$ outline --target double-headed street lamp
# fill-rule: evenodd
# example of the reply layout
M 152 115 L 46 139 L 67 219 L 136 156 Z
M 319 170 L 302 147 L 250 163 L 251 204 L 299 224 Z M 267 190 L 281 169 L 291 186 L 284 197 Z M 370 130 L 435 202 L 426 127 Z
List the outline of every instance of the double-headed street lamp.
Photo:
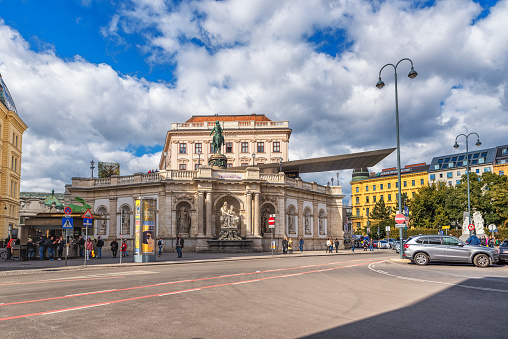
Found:
M 396 65 L 391 64 L 387 64 L 382 67 L 379 72 L 379 80 L 376 85 L 377 89 L 382 89 L 385 85 L 381 78 L 381 73 L 383 69 L 387 66 L 393 66 L 395 73 L 394 72 L 395 80 L 395 94 L 396 116 L 396 129 L 397 151 L 397 159 L 398 181 L 398 197 L 399 211 L 402 211 L 402 205 L 401 182 L 401 176 L 400 153 L 399 126 L 398 96 L 397 83 L 397 68 L 400 63 L 405 60 L 409 61 L 411 64 L 411 69 L 408 75 L 409 79 L 414 79 L 418 74 L 414 69 L 412 60 L 408 58 L 404 58 L 399 60 Z M 402 228 L 399 229 L 400 243 L 400 258 L 403 258 L 403 232 Z
M 456 138 L 455 143 L 453 147 L 456 149 L 459 148 L 459 144 L 457 142 L 458 137 L 463 135 L 466 139 L 466 164 L 467 184 L 468 206 L 468 222 L 470 225 L 471 221 L 471 217 L 470 198 L 470 191 L 469 170 L 469 162 L 470 164 L 468 149 L 468 137 L 473 134 L 477 136 L 477 142 L 474 144 L 477 146 L 481 146 L 482 143 L 481 143 L 479 139 L 479 135 L 475 132 L 472 132 L 467 135 L 463 134 L 459 134 Z M 469 236 L 471 236 L 473 231 L 469 230 L 469 231 Z

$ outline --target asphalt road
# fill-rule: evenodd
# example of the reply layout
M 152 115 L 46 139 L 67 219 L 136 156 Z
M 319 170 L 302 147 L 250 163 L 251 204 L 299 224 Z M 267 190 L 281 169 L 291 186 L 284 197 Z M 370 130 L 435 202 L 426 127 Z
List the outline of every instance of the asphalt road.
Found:
M 468 338 L 505 337 L 508 312 L 508 266 L 495 266 L 483 269 L 465 265 L 429 265 L 424 267 L 390 262 L 395 257 L 392 251 L 308 257 L 276 257 L 269 259 L 110 268 L 56 272 L 34 275 L 0 276 L 0 332 L 4 338 L 86 338 L 95 337 L 146 338 L 287 338 L 392 337 L 402 335 L 414 338 Z

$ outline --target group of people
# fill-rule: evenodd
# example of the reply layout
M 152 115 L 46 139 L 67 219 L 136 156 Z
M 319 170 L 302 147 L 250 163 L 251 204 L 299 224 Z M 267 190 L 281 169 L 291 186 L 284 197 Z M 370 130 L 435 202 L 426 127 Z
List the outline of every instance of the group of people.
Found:
M 340 243 L 337 237 L 334 242 L 333 238 L 328 238 L 326 241 L 326 249 L 325 247 L 326 253 L 333 253 L 333 249 L 335 245 L 335 253 L 338 253 L 338 251 Z
M 465 242 L 471 245 L 480 245 L 485 246 L 494 247 L 499 244 L 499 240 L 498 240 L 493 236 L 486 236 L 481 238 L 481 239 L 477 237 L 477 235 L 473 233 Z

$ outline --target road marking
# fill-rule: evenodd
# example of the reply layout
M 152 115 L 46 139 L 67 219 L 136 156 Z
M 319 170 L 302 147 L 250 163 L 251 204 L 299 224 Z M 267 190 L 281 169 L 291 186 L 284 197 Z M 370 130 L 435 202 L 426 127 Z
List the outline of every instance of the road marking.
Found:
M 111 290 L 106 290 L 91 292 L 86 292 L 77 294 L 65 295 L 65 297 L 70 297 L 83 295 L 92 294 L 104 293 L 109 292 L 115 291 L 118 289 L 109 289 Z
M 345 264 L 349 262 L 353 262 L 369 260 L 375 260 L 372 258 L 364 258 L 341 262 L 337 262 L 322 264 L 318 264 L 294 267 L 277 269 L 268 270 L 245 273 L 241 273 L 211 277 L 195 279 L 184 280 L 169 282 L 140 286 L 129 287 L 120 289 L 110 290 L 113 291 L 125 291 L 129 290 L 146 288 L 158 286 L 177 284 L 182 283 L 202 281 L 220 279 L 218 278 L 235 277 L 248 275 L 252 275 L 260 273 L 269 273 L 299 269 L 305 268 L 325 266 L 339 264 Z M 32 303 L 53 300 L 76 297 L 80 296 L 84 296 L 101 293 L 108 293 L 106 292 L 102 292 L 88 292 L 72 295 L 63 296 L 40 299 L 32 300 L 20 301 L 2 304 L 0 304 L 0 307 L 28 303 Z M 60 280 L 56 280 L 56 282 L 63 282 Z M 96 279 L 105 279 L 103 278 L 93 278 Z M 79 280 L 88 280 L 86 279 L 76 279 Z M 110 277 L 113 278 L 120 278 L 118 277 Z M 329 269 L 323 269 L 324 271 Z M 72 281 L 71 279 L 66 281 Z
M 197 289 L 192 289 L 179 291 L 171 292 L 163 294 L 159 294 L 158 296 L 160 297 L 161 296 L 165 296 L 169 295 L 185 293 L 190 292 L 199 291 L 202 289 L 200 288 L 195 288 Z
M 508 293 L 508 290 L 497 289 L 491 288 L 481 287 L 477 286 L 465 285 L 458 283 L 450 283 L 430 280 L 415 278 L 406 277 L 392 274 L 386 272 L 381 270 L 375 269 L 374 266 L 378 263 L 372 263 L 367 267 L 372 271 L 381 274 L 389 276 L 400 279 L 413 281 L 430 283 L 439 284 L 449 286 L 455 286 L 469 289 L 473 289 L 493 292 Z
M 164 295 L 170 295 L 177 294 L 177 292 L 182 293 L 190 291 L 195 291 L 215 288 L 235 285 L 240 282 L 231 282 L 227 283 L 206 286 L 195 289 L 188 289 L 170 292 L 165 294 L 155 294 L 135 297 L 110 301 L 106 303 L 100 303 L 73 307 L 71 308 L 39 312 L 37 313 L 25 314 L 1 318 L 0 321 L 3 321 L 17 319 L 31 317 L 39 315 L 44 315 L 50 313 L 56 313 L 61 311 L 82 309 L 96 306 L 100 306 L 108 304 L 113 304 L 156 297 Z M 376 261 L 374 262 L 358 263 L 345 266 L 337 266 L 337 267 L 308 271 L 294 274 L 266 277 L 244 281 L 243 283 L 260 281 L 297 276 L 301 275 L 321 272 L 353 267 L 382 262 L 384 261 Z
M 49 279 L 45 280 L 24 282 L 20 282 L 0 283 L 0 286 L 11 285 L 36 284 L 46 283 L 63 282 L 73 281 L 90 280 L 110 279 L 121 278 L 125 276 L 135 275 L 155 274 L 159 272 L 149 271 L 128 271 L 124 272 L 118 272 L 101 274 L 78 276 L 63 278 Z
M 89 308 L 102 306 L 111 304 L 109 303 L 103 303 L 105 304 L 101 304 L 88 306 L 81 307 L 68 309 L 60 310 L 47 313 L 42 314 L 44 315 L 48 315 L 52 314 L 65 312 L 72 311 Z

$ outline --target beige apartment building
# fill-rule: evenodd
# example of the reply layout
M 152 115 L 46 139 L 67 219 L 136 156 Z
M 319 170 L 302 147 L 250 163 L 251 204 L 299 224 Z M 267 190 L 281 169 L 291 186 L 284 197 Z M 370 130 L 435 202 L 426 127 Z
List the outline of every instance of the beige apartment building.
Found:
M 160 170 L 170 169 L 177 170 L 197 170 L 200 165 L 207 165 L 207 160 L 213 152 L 210 133 L 214 126 L 216 121 L 219 121 L 224 133 L 225 144 L 220 152 L 227 157 L 229 167 L 260 165 L 288 161 L 288 146 L 291 133 L 288 121 L 273 121 L 263 114 L 253 114 L 251 115 L 237 115 L 193 116 L 184 123 L 171 123 L 171 129 L 167 133 L 164 147 L 159 165 Z
M 19 220 L 19 202 L 22 148 L 22 136 L 27 126 L 18 115 L 14 102 L 5 84 L 0 74 L 0 197 L 1 201 L 0 206 L 0 240 L 17 233 L 17 227 Z

